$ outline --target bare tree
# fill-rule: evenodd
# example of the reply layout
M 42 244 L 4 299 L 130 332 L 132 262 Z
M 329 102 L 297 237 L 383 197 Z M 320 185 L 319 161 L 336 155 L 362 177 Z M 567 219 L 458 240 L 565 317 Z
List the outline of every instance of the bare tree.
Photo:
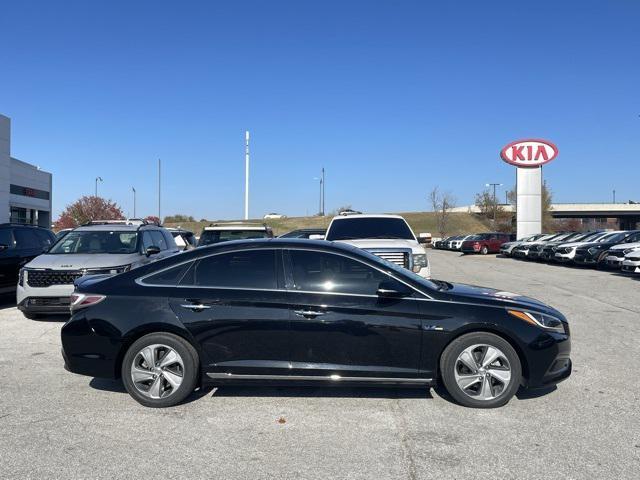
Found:
M 443 239 L 446 235 L 451 213 L 451 209 L 455 207 L 456 199 L 450 192 L 441 192 L 438 187 L 434 187 L 430 193 L 429 198 L 432 209 L 436 216 L 436 221 L 438 232 Z

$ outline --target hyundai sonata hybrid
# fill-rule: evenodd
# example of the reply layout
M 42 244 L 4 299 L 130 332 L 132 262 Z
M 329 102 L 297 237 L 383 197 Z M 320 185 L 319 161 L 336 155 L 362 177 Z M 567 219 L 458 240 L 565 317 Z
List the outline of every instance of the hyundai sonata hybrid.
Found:
M 455 401 L 464 406 L 486 408 L 505 405 L 522 385 L 532 388 L 555 384 L 571 375 L 570 338 L 568 322 L 560 312 L 536 300 L 504 291 L 428 279 L 353 246 L 325 241 L 290 239 L 268 239 L 231 242 L 196 249 L 114 276 L 83 277 L 77 281 L 72 300 L 72 318 L 62 327 L 62 354 L 68 371 L 96 377 L 121 378 L 130 396 L 147 407 L 167 407 L 183 401 L 198 387 L 229 384 L 397 385 L 429 387 L 441 382 Z

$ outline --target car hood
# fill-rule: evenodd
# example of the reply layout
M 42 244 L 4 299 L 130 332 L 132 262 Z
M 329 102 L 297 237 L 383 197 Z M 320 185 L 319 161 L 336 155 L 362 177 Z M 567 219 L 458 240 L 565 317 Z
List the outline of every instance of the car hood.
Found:
M 397 249 L 420 249 L 424 250 L 417 241 L 413 240 L 393 239 L 359 239 L 357 240 L 340 240 L 335 242 L 348 244 L 363 249 L 376 249 L 380 248 Z
M 632 243 L 627 243 L 615 245 L 611 247 L 611 250 L 625 250 L 629 248 L 640 248 L 640 242 L 634 242 Z
M 137 254 L 42 254 L 26 264 L 26 268 L 36 268 L 62 270 L 78 270 L 90 268 L 104 268 L 120 266 L 130 264 L 136 260 L 138 256 Z
M 555 315 L 561 315 L 558 311 L 538 300 L 512 292 L 495 289 L 464 284 L 452 283 L 452 287 L 445 292 L 454 299 L 458 301 L 469 301 L 482 304 L 529 309 L 551 313 Z
M 570 242 L 568 243 L 558 243 L 557 245 L 564 248 L 565 247 L 578 247 L 592 242 Z

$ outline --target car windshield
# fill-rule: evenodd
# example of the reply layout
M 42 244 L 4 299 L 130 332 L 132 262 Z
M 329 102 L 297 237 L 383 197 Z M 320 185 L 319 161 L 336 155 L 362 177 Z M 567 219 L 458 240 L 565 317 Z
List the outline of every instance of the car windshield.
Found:
M 327 234 L 326 240 L 332 241 L 341 240 L 372 239 L 398 239 L 415 240 L 413 233 L 404 219 L 400 218 L 372 218 L 351 218 L 347 220 L 334 220 L 331 225 Z
M 483 240 L 488 238 L 490 236 L 487 234 L 475 234 L 477 235 L 473 235 L 469 236 L 467 240 Z
M 201 246 L 214 244 L 228 241 L 249 239 L 270 238 L 266 230 L 247 229 L 249 230 L 235 229 L 237 230 L 205 230 L 201 235 L 198 245 Z
M 597 240 L 599 242 L 615 243 L 620 242 L 628 235 L 628 232 L 619 232 L 615 233 L 608 233 L 610 234 L 604 236 Z
M 72 231 L 63 237 L 50 249 L 48 253 L 53 254 L 124 254 L 135 253 L 137 250 L 137 242 L 138 234 L 134 231 L 110 231 L 106 230 L 96 231 L 88 231 Z

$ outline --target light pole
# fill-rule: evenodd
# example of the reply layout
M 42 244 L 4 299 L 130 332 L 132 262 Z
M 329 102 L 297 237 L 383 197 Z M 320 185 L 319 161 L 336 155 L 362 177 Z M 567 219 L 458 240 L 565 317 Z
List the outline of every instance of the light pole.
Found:
M 136 191 L 135 187 L 132 187 L 133 197 L 133 218 L 137 218 L 136 215 Z
M 324 216 L 323 199 L 324 173 L 324 168 L 322 174 L 320 177 L 314 177 L 314 180 L 319 181 L 319 202 L 318 215 L 320 216 Z
M 325 170 L 323 166 L 322 171 L 322 207 L 321 212 L 323 217 L 325 214 L 325 189 L 326 185 L 325 176 Z
M 496 183 L 488 183 L 484 185 L 487 187 L 493 187 L 493 218 L 494 228 L 495 228 L 496 217 L 497 209 L 496 192 L 496 188 L 497 186 L 501 186 L 504 184 Z
M 103 182 L 103 179 L 99 176 L 95 178 L 95 197 L 98 197 L 98 182 Z

